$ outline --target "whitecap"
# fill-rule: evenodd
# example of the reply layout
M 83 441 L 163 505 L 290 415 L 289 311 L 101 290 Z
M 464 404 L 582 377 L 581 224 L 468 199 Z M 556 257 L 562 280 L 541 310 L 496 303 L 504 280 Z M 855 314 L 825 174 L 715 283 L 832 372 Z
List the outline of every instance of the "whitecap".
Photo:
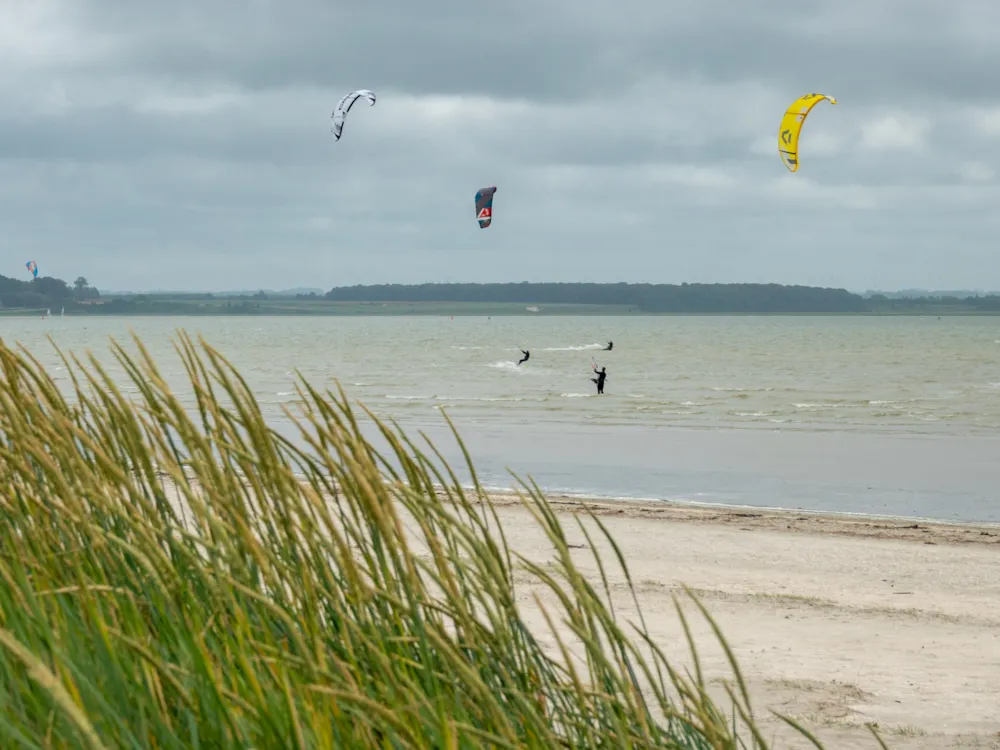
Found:
M 587 344 L 589 345 L 584 345 L 560 347 L 550 347 L 541 349 L 541 351 L 548 351 L 552 352 L 557 351 L 583 351 L 588 350 L 603 349 L 603 345 L 599 344 Z

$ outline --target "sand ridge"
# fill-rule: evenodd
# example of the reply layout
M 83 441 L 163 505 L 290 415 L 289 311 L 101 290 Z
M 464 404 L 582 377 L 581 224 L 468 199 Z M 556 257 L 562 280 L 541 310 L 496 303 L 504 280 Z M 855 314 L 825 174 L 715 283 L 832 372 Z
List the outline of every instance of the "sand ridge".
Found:
M 683 523 L 700 523 L 738 525 L 746 530 L 768 530 L 801 533 L 915 541 L 931 544 L 963 544 L 1000 545 L 1000 524 L 954 523 L 927 519 L 913 520 L 863 515 L 855 515 L 779 509 L 765 509 L 687 504 L 664 501 L 614 500 L 579 498 L 562 495 L 546 495 L 548 502 L 559 511 L 585 513 L 584 508 L 599 516 L 653 519 Z M 490 493 L 490 501 L 501 508 L 521 503 L 515 492 L 505 493 Z

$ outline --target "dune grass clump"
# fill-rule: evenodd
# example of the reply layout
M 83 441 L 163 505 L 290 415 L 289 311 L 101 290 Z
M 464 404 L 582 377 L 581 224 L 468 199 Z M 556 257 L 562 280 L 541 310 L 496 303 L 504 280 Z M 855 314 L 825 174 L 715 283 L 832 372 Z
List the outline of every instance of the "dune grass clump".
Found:
M 113 345 L 137 397 L 127 398 L 93 356 L 87 368 L 75 357 L 62 356 L 73 382 L 67 397 L 29 352 L 0 345 L 0 745 L 7 748 L 631 748 L 766 748 L 742 690 L 732 689 L 733 706 L 727 714 L 710 700 L 695 657 L 695 673 L 674 669 L 639 627 L 617 621 L 603 596 L 576 570 L 560 524 L 539 491 L 526 485 L 523 499 L 555 546 L 552 566 L 518 560 L 503 538 L 495 512 L 480 487 L 466 492 L 439 455 L 427 456 L 399 430 L 369 416 L 391 445 L 391 456 L 380 455 L 366 439 L 346 397 L 299 384 L 301 442 L 293 444 L 268 427 L 245 381 L 213 348 L 181 335 L 178 347 L 193 387 L 195 406 L 182 406 L 137 338 L 139 357 Z M 545 616 L 577 640 L 576 652 L 564 638 L 551 654 L 528 629 L 516 604 L 514 571 L 520 564 L 544 581 L 561 606 Z

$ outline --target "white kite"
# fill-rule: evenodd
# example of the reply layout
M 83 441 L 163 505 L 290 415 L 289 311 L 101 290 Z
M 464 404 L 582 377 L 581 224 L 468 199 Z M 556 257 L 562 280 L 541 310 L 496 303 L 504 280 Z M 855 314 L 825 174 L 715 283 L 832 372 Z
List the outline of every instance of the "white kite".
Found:
M 374 106 L 376 99 L 375 93 L 369 90 L 362 89 L 350 93 L 341 98 L 334 111 L 332 117 L 332 131 L 335 135 L 335 139 L 339 141 L 343 130 L 346 115 L 354 104 L 359 98 L 364 97 L 368 99 L 370 106 Z

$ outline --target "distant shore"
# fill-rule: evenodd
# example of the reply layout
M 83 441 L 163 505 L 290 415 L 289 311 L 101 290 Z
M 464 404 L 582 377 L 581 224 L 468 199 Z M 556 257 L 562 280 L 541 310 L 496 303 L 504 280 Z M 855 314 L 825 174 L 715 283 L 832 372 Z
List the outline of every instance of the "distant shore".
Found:
M 863 295 L 838 288 L 770 283 L 718 283 L 536 282 L 381 284 L 335 287 L 326 292 L 308 291 L 204 292 L 162 291 L 145 293 L 122 291 L 102 293 L 81 276 L 71 287 L 66 281 L 49 277 L 21 280 L 0 276 L 0 295 L 4 310 L 34 312 L 68 307 L 71 314 L 186 315 L 229 314 L 242 315 L 432 314 L 520 314 L 764 315 L 855 314 L 896 315 L 1000 315 L 1000 294 L 963 291 L 913 292 L 867 292 Z
M 277 299 L 263 303 L 245 306 L 216 303 L 198 303 L 186 301 L 124 305 L 113 304 L 82 306 L 67 309 L 63 317 L 84 318 L 107 317 L 408 317 L 553 317 L 576 316 L 626 317 L 994 317 L 1000 315 L 1000 310 L 972 310 L 961 308 L 904 308 L 892 310 L 811 312 L 807 311 L 647 311 L 611 305 L 595 305 L 454 303 L 307 302 Z M 0 308 L 0 317 L 61 317 L 59 311 L 52 311 L 46 316 L 46 309 Z

